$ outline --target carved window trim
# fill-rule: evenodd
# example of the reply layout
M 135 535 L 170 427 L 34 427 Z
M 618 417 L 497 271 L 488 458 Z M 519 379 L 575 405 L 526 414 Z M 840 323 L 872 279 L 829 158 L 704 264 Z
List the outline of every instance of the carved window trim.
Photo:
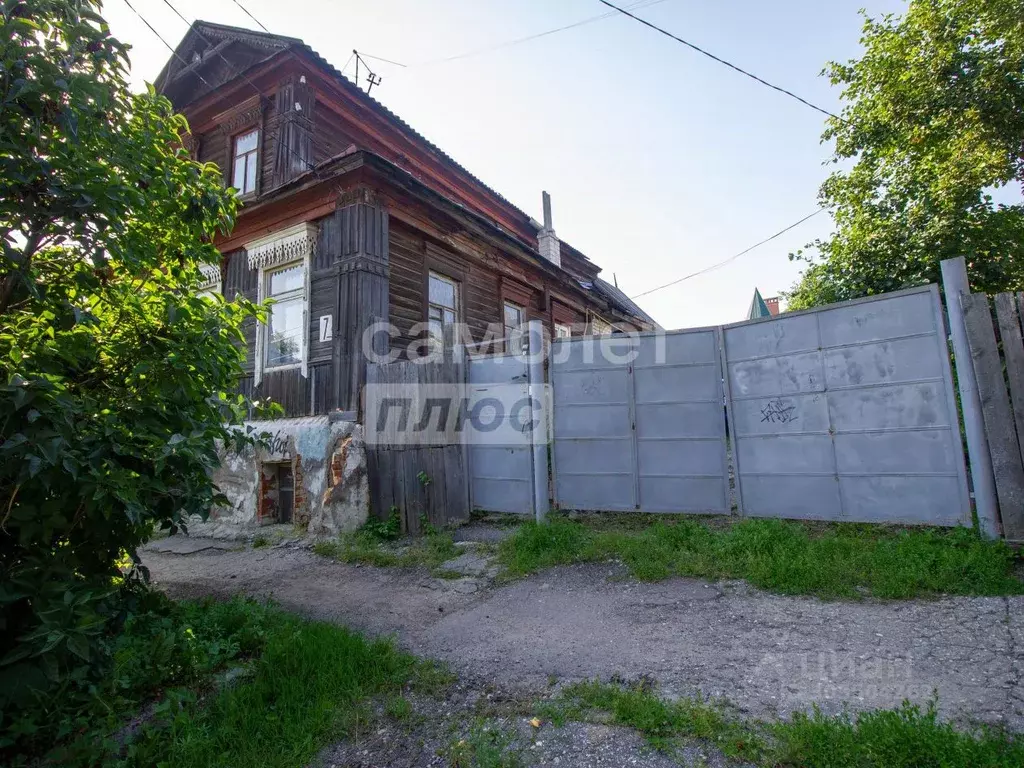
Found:
M 302 263 L 304 275 L 303 323 L 303 350 L 300 364 L 266 369 L 263 352 L 267 328 L 265 322 L 257 325 L 254 355 L 254 387 L 261 383 L 264 371 L 298 368 L 303 378 L 308 378 L 308 363 L 310 344 L 310 314 L 312 261 L 316 253 L 318 230 L 314 223 L 305 222 L 280 230 L 265 237 L 250 242 L 245 245 L 248 267 L 257 270 L 258 303 L 262 303 L 267 297 L 267 272 L 292 263 Z
M 263 172 L 265 133 L 265 119 L 266 101 L 260 96 L 255 104 L 240 109 L 223 120 L 218 125 L 218 129 L 223 135 L 225 145 L 226 167 L 221 170 L 225 187 L 231 187 L 233 182 L 235 141 L 237 137 L 254 129 L 258 131 L 256 155 L 256 177 L 255 190 L 249 193 L 239 195 L 239 199 L 245 201 L 255 199 L 263 192 Z

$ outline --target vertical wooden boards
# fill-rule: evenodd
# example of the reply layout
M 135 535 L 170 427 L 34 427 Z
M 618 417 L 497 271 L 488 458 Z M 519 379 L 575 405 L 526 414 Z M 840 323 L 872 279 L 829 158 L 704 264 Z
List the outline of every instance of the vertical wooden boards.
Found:
M 394 507 L 399 511 L 403 532 L 419 533 L 424 519 L 432 525 L 440 527 L 454 521 L 469 519 L 469 505 L 465 451 L 460 435 L 451 430 L 452 422 L 448 422 L 450 432 L 442 436 L 435 434 L 435 443 L 425 445 L 409 444 L 405 439 L 408 435 L 400 431 L 399 420 L 391 419 L 384 425 L 386 429 L 373 435 L 373 444 L 367 444 L 368 466 L 372 510 L 378 518 L 386 518 Z M 464 375 L 463 364 L 449 353 L 442 359 L 428 363 L 405 361 L 382 365 L 368 364 L 366 372 L 367 386 L 376 388 L 368 399 L 365 421 L 368 433 L 377 429 L 375 406 L 385 399 L 407 397 L 411 387 L 430 386 L 429 397 L 438 397 L 437 385 L 450 384 L 453 407 L 457 407 Z M 406 426 L 411 427 L 421 414 L 414 403 Z
M 972 363 L 976 375 L 991 460 L 1005 539 L 1018 541 L 1024 540 L 1024 471 L 1011 408 L 1004 379 L 988 298 L 983 294 L 964 294 L 960 297 L 970 347 Z
M 1008 292 L 995 295 L 995 304 L 1010 394 L 1011 402 L 1019 445 L 1024 435 L 1024 342 L 1022 338 L 1017 302 L 1014 294 Z

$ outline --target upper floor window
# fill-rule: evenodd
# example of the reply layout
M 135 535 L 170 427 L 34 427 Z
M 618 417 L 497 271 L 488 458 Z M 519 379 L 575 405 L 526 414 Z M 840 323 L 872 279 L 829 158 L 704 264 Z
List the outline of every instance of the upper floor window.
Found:
M 232 186 L 242 195 L 250 194 L 256 191 L 258 159 L 259 130 L 255 129 L 239 135 L 234 139 L 233 179 Z
M 505 302 L 504 307 L 504 329 L 506 337 L 511 337 L 519 332 L 520 328 L 524 320 L 524 311 L 522 307 L 509 302 Z
M 264 347 L 265 369 L 302 364 L 304 354 L 305 334 L 305 265 L 300 262 L 265 271 L 265 296 L 275 301 L 270 311 L 266 329 L 266 343 Z
M 555 338 L 568 338 L 572 336 L 571 329 L 568 325 L 560 324 L 554 324 Z
M 455 324 L 458 318 L 459 286 L 456 281 L 434 272 L 430 272 L 428 290 L 428 321 L 430 336 L 437 340 L 443 340 L 444 327 Z

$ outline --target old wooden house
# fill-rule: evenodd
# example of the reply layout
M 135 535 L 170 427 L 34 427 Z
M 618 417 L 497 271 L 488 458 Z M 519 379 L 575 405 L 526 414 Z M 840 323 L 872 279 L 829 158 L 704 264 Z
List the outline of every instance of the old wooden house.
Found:
M 464 324 L 472 341 L 505 337 L 526 321 L 540 318 L 551 335 L 591 334 L 656 328 L 654 321 L 611 284 L 600 279 L 598 266 L 555 234 L 547 194 L 540 223 L 502 197 L 356 85 L 301 40 L 199 21 L 192 26 L 155 82 L 190 123 L 189 149 L 197 160 L 216 163 L 243 203 L 233 233 L 218 240 L 223 263 L 210 266 L 208 290 L 275 302 L 268 324 L 248 329 L 248 368 L 241 390 L 280 403 L 287 418 L 272 426 L 282 434 L 279 455 L 239 459 L 221 480 L 236 508 L 229 516 L 238 522 L 294 519 L 330 528 L 350 524 L 323 510 L 333 475 L 344 475 L 338 445 L 351 445 L 354 421 L 366 368 L 365 331 L 376 323 L 390 324 L 392 332 L 374 335 L 371 347 L 405 356 L 411 343 L 454 324 Z

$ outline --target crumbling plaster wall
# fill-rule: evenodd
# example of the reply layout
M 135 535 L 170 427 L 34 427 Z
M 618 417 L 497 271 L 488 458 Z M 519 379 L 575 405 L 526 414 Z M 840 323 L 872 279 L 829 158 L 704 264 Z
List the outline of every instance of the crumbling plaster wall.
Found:
M 240 452 L 224 449 L 220 451 L 221 465 L 213 476 L 214 481 L 230 502 L 229 506 L 213 509 L 210 520 L 213 524 L 252 528 L 276 522 L 268 507 L 267 494 L 273 465 L 291 462 L 295 484 L 293 523 L 306 527 L 310 535 L 325 536 L 356 529 L 366 521 L 370 509 L 363 428 L 353 421 L 332 420 L 327 416 L 308 417 L 247 422 L 246 426 L 270 435 L 265 447 L 248 447 Z

